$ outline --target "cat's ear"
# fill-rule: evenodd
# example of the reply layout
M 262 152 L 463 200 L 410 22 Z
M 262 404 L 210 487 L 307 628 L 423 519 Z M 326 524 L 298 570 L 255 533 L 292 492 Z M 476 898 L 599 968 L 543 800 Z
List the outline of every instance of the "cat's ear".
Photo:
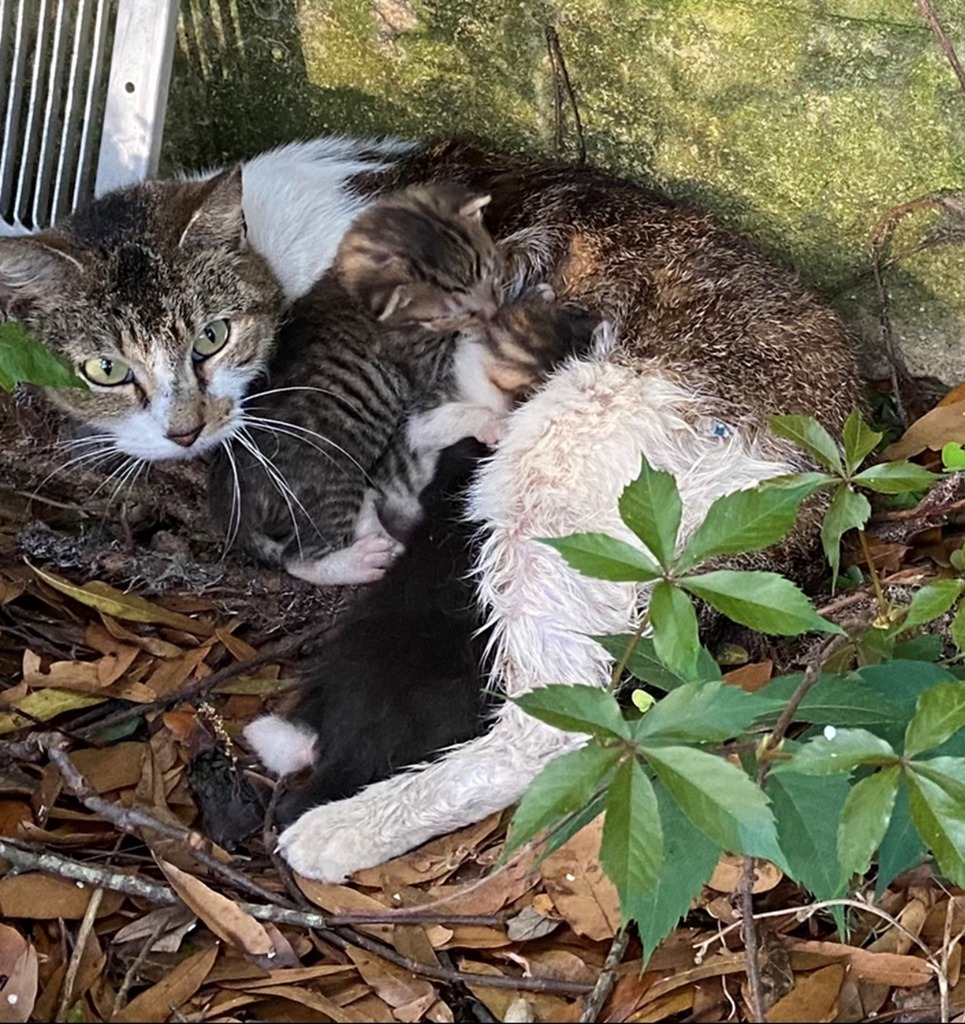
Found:
M 473 196 L 461 205 L 459 211 L 460 216 L 479 221 L 482 219 L 482 212 L 487 205 L 491 202 L 492 196 L 488 194 Z
M 83 273 L 84 267 L 78 256 L 72 253 L 68 243 L 52 232 L 30 237 L 0 239 L 0 322 L 6 319 L 22 319 L 38 309 L 54 305 Z
M 374 309 L 377 320 L 382 321 L 386 320 L 394 314 L 402 310 L 411 303 L 412 297 L 408 288 L 404 285 L 399 285 L 388 294 L 381 309 Z M 383 295 L 379 295 L 376 299 L 377 303 L 382 300 Z
M 198 247 L 226 246 L 232 248 L 243 248 L 246 240 L 246 227 L 242 203 L 242 169 L 240 164 L 202 183 L 200 189 L 195 186 L 194 204 L 179 243 L 181 247 Z

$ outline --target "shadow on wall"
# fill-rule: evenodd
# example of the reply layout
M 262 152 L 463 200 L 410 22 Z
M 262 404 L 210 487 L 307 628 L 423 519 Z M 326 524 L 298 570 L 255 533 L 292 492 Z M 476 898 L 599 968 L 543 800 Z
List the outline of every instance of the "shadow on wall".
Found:
M 502 0 L 428 0 L 418 3 L 418 16 L 406 0 L 183 0 L 168 108 L 161 172 L 221 164 L 287 141 L 324 133 L 377 134 L 423 137 L 472 131 L 502 145 L 544 152 L 553 150 L 553 89 L 540 6 Z M 478 11 L 479 32 L 466 32 L 467 16 Z

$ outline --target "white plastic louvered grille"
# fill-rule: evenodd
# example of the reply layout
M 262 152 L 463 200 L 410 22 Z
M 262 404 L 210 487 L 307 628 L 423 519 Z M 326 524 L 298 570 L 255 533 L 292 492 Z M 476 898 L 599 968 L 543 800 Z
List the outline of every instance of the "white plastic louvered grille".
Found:
M 45 227 L 73 210 L 93 194 L 98 149 L 103 123 L 112 39 L 117 15 L 117 0 L 0 0 L 0 234 L 20 233 Z

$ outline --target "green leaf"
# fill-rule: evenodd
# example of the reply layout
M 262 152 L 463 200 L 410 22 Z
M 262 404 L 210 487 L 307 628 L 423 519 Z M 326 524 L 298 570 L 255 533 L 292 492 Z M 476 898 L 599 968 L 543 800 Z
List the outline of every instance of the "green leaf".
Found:
M 698 653 L 700 646 L 696 613 L 689 597 L 673 585 L 662 580 L 654 586 L 651 592 L 648 612 L 653 630 L 654 649 L 661 661 L 672 671 L 690 681 L 697 675 Z
M 535 689 L 511 699 L 528 714 L 560 729 L 603 737 L 629 739 L 631 735 L 631 725 L 624 718 L 621 710 L 613 695 L 595 686 L 553 684 Z
M 844 468 L 837 444 L 825 428 L 818 423 L 813 417 L 801 415 L 771 416 L 769 423 L 772 431 L 779 436 L 789 439 L 808 452 L 824 467 L 840 476 L 844 476 Z
M 911 818 L 921 838 L 934 855 L 942 871 L 955 885 L 965 886 L 965 805 L 958 792 L 957 780 L 949 780 L 953 783 L 950 793 L 948 782 L 939 775 L 925 776 L 920 769 L 925 764 L 933 765 L 934 761 L 909 764 L 905 777 L 907 781 Z
M 853 483 L 880 493 L 892 495 L 925 490 L 942 478 L 941 474 L 932 473 L 921 466 L 904 460 L 882 463 L 868 468 L 853 478 Z
M 654 469 L 643 456 L 641 472 L 638 478 L 625 488 L 619 500 L 619 512 L 624 522 L 645 545 L 660 565 L 666 568 L 674 558 L 677 537 L 681 518 L 682 506 L 674 477 L 669 473 Z
M 691 824 L 720 847 L 731 852 L 763 857 L 783 868 L 785 864 L 784 856 L 778 845 L 774 819 L 765 795 L 743 771 L 724 759 L 691 747 L 679 746 L 641 747 L 643 754 Z
M 658 877 L 653 886 L 634 900 L 633 911 L 646 962 L 659 944 L 673 929 L 690 908 L 691 900 L 700 894 L 702 886 L 711 876 L 722 850 L 689 822 L 663 785 L 657 785 L 656 791 L 664 840 L 664 853 Z
M 660 578 L 662 572 L 649 555 L 625 542 L 602 533 L 577 533 L 561 538 L 544 538 L 540 541 L 558 550 L 568 564 L 579 572 L 588 577 L 617 582 L 649 582 Z
M 657 656 L 652 638 L 644 637 L 639 639 L 627 663 L 627 670 L 637 679 L 665 691 L 670 691 L 690 680 L 666 667 Z M 598 643 L 617 661 L 621 659 L 633 638 L 630 634 L 591 637 Z M 720 668 L 706 649 L 701 647 L 698 653 L 696 673 L 698 681 L 708 681 L 721 678 Z
M 663 698 L 641 719 L 633 724 L 633 738 L 639 742 L 695 743 L 723 741 L 738 735 L 760 715 L 770 708 L 770 703 L 735 686 L 714 681 L 705 683 L 691 683 L 680 687 Z
M 908 724 L 905 736 L 904 755 L 908 757 L 937 747 L 954 734 L 965 727 L 965 683 L 957 681 L 939 684 L 922 693 L 917 702 L 915 715 Z
M 842 675 L 823 675 L 805 695 L 795 715 L 795 721 L 806 722 L 817 725 L 832 725 L 838 727 L 888 725 L 907 722 L 908 714 L 895 702 L 871 688 L 863 679 L 854 674 Z M 775 679 L 756 692 L 755 696 L 769 701 L 774 712 L 782 710 L 794 693 L 801 681 L 801 673 Z
M 823 549 L 832 569 L 832 590 L 836 584 L 840 563 L 840 541 L 844 533 L 853 528 L 862 529 L 871 514 L 871 507 L 867 497 L 856 492 L 849 485 L 842 485 L 835 492 L 822 524 L 821 535 Z
M 840 476 L 817 472 L 798 472 L 796 473 L 784 474 L 762 480 L 759 486 L 766 489 L 775 488 L 793 489 L 802 488 L 809 494 L 813 493 L 829 485 L 841 483 Z
M 953 641 L 960 652 L 965 651 L 965 601 L 959 605 L 959 606 L 952 621 L 950 631 Z
M 867 872 L 874 854 L 884 837 L 892 815 L 901 774 L 900 766 L 894 765 L 861 779 L 851 789 L 843 809 L 838 830 L 838 855 L 841 868 L 846 877 Z
M 841 628 L 817 614 L 808 599 L 797 586 L 776 573 L 721 570 L 678 580 L 679 585 L 703 600 L 734 621 L 762 632 L 781 635 L 795 635 L 810 631 L 841 633 Z
M 853 474 L 864 460 L 874 449 L 883 435 L 872 430 L 864 421 L 859 411 L 855 408 L 849 416 L 844 426 L 842 436 L 847 470 L 848 474 Z
M 76 375 L 68 363 L 44 345 L 28 336 L 17 323 L 0 323 L 0 387 L 9 392 L 18 384 L 22 382 L 57 388 L 87 388 L 86 383 Z
M 683 572 L 718 555 L 761 550 L 780 541 L 795 523 L 799 505 L 813 489 L 804 486 L 796 488 L 765 487 L 736 491 L 717 499 L 710 507 L 704 521 L 690 538 L 677 562 L 677 571 Z
M 802 746 L 789 761 L 782 762 L 772 770 L 777 773 L 788 772 L 819 776 L 849 773 L 860 764 L 881 765 L 893 763 L 898 760 L 897 754 L 887 741 L 864 729 L 838 729 L 828 726 L 823 736 L 815 737 Z
M 965 448 L 960 443 L 952 441 L 945 444 L 941 449 L 941 453 L 943 469 L 949 471 L 953 471 L 965 469 Z
M 771 772 L 767 778 L 766 786 L 776 820 L 780 847 L 785 851 L 790 875 L 808 889 L 817 900 L 838 898 L 846 890 L 846 880 L 838 865 L 838 821 L 851 787 L 844 777 L 817 778 L 809 776 Z
M 579 749 L 562 755 L 550 761 L 527 789 L 513 817 L 510 834 L 504 849 L 503 857 L 571 814 L 589 805 L 597 791 L 604 786 L 622 754 L 619 748 L 590 744 Z
M 607 795 L 606 813 L 600 850 L 600 864 L 618 891 L 624 925 L 636 916 L 636 900 L 655 884 L 659 876 L 663 855 L 663 836 L 656 797 L 652 783 L 636 758 L 631 758 L 619 766 Z
M 878 855 L 878 866 L 875 888 L 876 899 L 881 897 L 892 880 L 899 874 L 921 863 L 926 851 L 911 819 L 909 806 L 907 785 L 901 785 L 899 789 L 888 828 L 880 844 Z
M 606 793 L 599 793 L 585 808 L 573 814 L 563 822 L 554 828 L 548 836 L 537 859 L 539 861 L 548 856 L 564 845 L 571 838 L 603 813 L 605 807 Z
M 903 632 L 934 620 L 949 610 L 965 589 L 965 580 L 955 579 L 940 579 L 921 587 L 914 595 L 906 616 L 898 632 Z

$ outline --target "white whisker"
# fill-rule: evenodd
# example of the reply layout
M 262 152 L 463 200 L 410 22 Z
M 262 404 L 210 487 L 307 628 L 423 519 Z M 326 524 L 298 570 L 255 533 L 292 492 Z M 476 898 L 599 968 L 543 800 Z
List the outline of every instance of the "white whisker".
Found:
M 59 473 L 76 464 L 86 462 L 90 464 L 84 468 L 93 468 L 102 463 L 111 457 L 122 454 L 116 446 L 112 445 L 108 448 L 103 450 L 86 451 L 69 459 L 55 467 L 37 486 L 31 494 L 31 500 L 39 495 L 41 490 L 46 483 Z
M 229 441 L 225 439 L 220 442 L 229 463 L 233 480 L 228 526 L 224 548 L 226 554 L 234 542 L 240 529 L 241 511 L 241 492 L 240 483 L 236 460 Z
M 349 452 L 339 444 L 299 424 L 262 417 L 250 416 L 245 414 L 243 422 L 247 425 L 256 426 L 279 433 L 297 432 L 298 436 L 294 433 L 287 434 L 305 442 L 320 451 L 323 450 L 318 446 L 307 439 L 314 438 L 342 454 L 358 468 L 367 482 L 375 486 L 368 473 L 359 461 Z

